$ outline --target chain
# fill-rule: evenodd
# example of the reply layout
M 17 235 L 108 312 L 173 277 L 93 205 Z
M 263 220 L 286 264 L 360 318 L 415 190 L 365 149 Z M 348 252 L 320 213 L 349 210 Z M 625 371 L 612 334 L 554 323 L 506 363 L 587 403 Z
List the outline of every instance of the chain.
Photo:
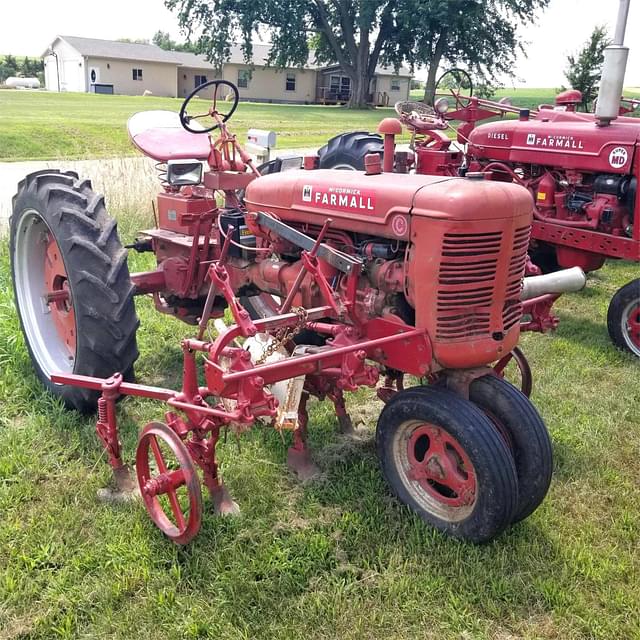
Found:
M 281 328 L 273 335 L 269 334 L 272 338 L 271 342 L 264 348 L 261 356 L 256 360 L 255 365 L 263 364 L 266 360 L 269 357 L 288 341 L 292 339 L 302 331 L 307 321 L 307 311 L 302 307 L 296 307 L 292 309 L 296 314 L 297 318 L 296 325 L 291 329 L 286 326 Z

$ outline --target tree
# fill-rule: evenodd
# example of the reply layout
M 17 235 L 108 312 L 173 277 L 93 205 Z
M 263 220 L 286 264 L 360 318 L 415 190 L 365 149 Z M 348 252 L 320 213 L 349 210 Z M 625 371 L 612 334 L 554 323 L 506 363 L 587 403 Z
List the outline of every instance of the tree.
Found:
M 246 61 L 251 59 L 253 35 L 267 30 L 272 38 L 268 63 L 280 68 L 306 65 L 311 48 L 318 64 L 337 64 L 351 80 L 350 107 L 366 107 L 370 83 L 380 62 L 398 68 L 404 61 L 412 66 L 429 62 L 428 92 L 432 92 L 440 61 L 467 63 L 484 77 L 509 71 L 521 44 L 516 33 L 518 24 L 534 20 L 536 9 L 546 7 L 550 0 L 164 0 L 167 8 L 177 11 L 180 26 L 190 34 L 197 30 L 201 34 L 196 45 L 217 67 L 227 60 L 234 40 L 240 38 Z
M 425 102 L 432 103 L 439 70 L 444 62 L 449 67 L 461 66 L 467 69 L 479 86 L 489 86 L 495 83 L 496 77 L 513 74 L 512 70 L 518 54 L 525 51 L 517 29 L 522 25 L 532 23 L 537 17 L 536 12 L 547 7 L 550 0 L 416 0 L 409 2 L 402 2 L 405 8 L 399 15 L 398 31 L 409 36 L 409 40 L 404 44 L 407 51 L 406 61 L 415 65 L 426 64 L 428 71 L 424 97 Z
M 604 50 L 611 43 L 605 26 L 596 26 L 582 49 L 575 54 L 567 56 L 568 65 L 564 72 L 565 76 L 571 87 L 581 91 L 583 96 L 582 107 L 587 112 L 590 104 L 597 96 L 598 86 L 604 61 Z
M 11 55 L 6 55 L 2 61 L 0 65 L 0 81 L 3 82 L 10 77 L 16 76 L 18 72 L 18 65 L 17 61 L 15 57 Z
M 138 44 L 150 44 L 149 40 L 148 39 L 140 38 L 119 38 L 115 41 L 120 42 Z
M 152 43 L 165 50 L 174 51 L 184 51 L 195 52 L 195 46 L 188 42 L 184 43 L 179 43 L 172 39 L 169 33 L 158 30 L 154 35 L 152 39 Z
M 231 46 L 236 38 L 240 39 L 246 62 L 250 62 L 252 51 L 251 39 L 254 34 L 268 30 L 272 43 L 267 63 L 279 68 L 307 65 L 312 41 L 316 60 L 319 64 L 338 64 L 351 81 L 350 107 L 364 107 L 367 103 L 369 86 L 382 52 L 389 42 L 394 30 L 395 0 L 164 0 L 167 8 L 177 11 L 180 26 L 190 34 L 197 30 L 202 33 L 195 45 L 218 68 L 230 57 Z M 398 66 L 402 60 L 402 54 L 389 50 L 386 57 Z

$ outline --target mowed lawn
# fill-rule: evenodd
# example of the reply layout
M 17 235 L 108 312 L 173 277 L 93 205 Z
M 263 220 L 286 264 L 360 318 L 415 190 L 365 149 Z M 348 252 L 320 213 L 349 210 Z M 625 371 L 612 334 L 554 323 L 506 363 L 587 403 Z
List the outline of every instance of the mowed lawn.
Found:
M 138 111 L 162 109 L 178 112 L 182 103 L 182 99 L 135 96 L 113 96 L 73 93 L 52 93 L 41 91 L 28 91 L 2 90 L 0 94 L 0 161 L 95 158 L 100 157 L 116 157 L 136 154 L 127 136 L 126 125 L 127 119 Z M 248 128 L 274 129 L 278 137 L 277 145 L 280 149 L 321 146 L 332 136 L 344 131 L 357 130 L 374 130 L 381 119 L 392 114 L 394 109 L 350 110 L 337 106 L 280 105 L 242 102 L 231 120 L 231 129 L 244 142 Z M 231 106 L 227 103 L 222 103 L 221 110 Z
M 591 276 L 587 291 L 561 299 L 558 309 L 562 322 L 555 335 L 527 335 L 522 342 L 536 374 L 534 401 L 549 426 L 554 445 L 555 475 L 549 495 L 538 511 L 490 544 L 477 547 L 444 538 L 392 498 L 380 472 L 372 439 L 380 404 L 370 391 L 360 391 L 347 402 L 355 422 L 362 424 L 368 437 L 357 443 L 340 439 L 330 406 L 314 402 L 311 408 L 311 443 L 324 477 L 302 486 L 286 470 L 286 449 L 275 432 L 258 430 L 220 446 L 224 475 L 243 512 L 236 520 L 215 518 L 208 498 L 200 537 L 184 549 L 164 540 L 139 503 L 118 507 L 98 502 L 96 492 L 110 477 L 94 428 L 94 419 L 69 412 L 44 392 L 35 377 L 19 330 L 11 290 L 7 242 L 2 240 L 0 250 L 0 636 L 3 640 L 65 638 L 177 639 L 188 638 L 255 639 L 421 639 L 446 640 L 631 639 L 640 637 L 640 392 L 638 361 L 612 348 L 604 325 L 608 300 L 616 289 L 637 275 L 636 265 L 614 264 Z M 194 332 L 177 321 L 154 313 L 149 298 L 136 301 L 140 317 L 138 378 L 162 386 L 177 385 L 181 371 L 179 338 Z M 163 404 L 128 398 L 118 408 L 127 462 L 133 461 L 137 432 L 150 420 L 163 419 Z M 126 243 L 134 237 L 136 224 L 127 212 L 120 212 L 121 234 Z M 131 256 L 132 270 L 151 268 L 151 256 Z

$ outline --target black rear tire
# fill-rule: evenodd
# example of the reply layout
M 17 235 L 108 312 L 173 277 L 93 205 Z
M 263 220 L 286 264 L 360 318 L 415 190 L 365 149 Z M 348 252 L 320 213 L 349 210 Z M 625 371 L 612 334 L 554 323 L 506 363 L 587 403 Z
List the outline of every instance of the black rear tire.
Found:
M 503 439 L 486 415 L 472 403 L 443 388 L 425 387 L 398 392 L 385 406 L 378 420 L 376 436 L 377 449 L 383 472 L 392 489 L 399 499 L 413 509 L 422 519 L 442 532 L 469 542 L 480 543 L 493 539 L 509 525 L 517 508 L 518 488 L 516 470 L 513 459 Z M 429 471 L 450 468 L 453 459 L 455 468 L 449 476 L 456 477 L 466 486 L 473 478 L 473 492 L 469 487 L 466 501 L 453 505 L 462 495 L 446 491 L 447 487 L 431 479 L 415 479 L 415 470 L 423 467 Z M 450 443 L 441 449 L 448 458 L 448 465 L 442 466 L 438 455 L 429 452 L 438 450 L 431 440 L 441 437 Z
M 376 134 L 371 134 L 367 132 L 358 131 L 340 134 L 330 139 L 318 152 L 320 158 L 318 166 L 322 169 L 339 169 L 364 171 L 364 159 L 367 154 L 376 153 L 383 155 L 383 144 L 382 137 Z
M 513 517 L 513 523 L 527 518 L 539 506 L 546 496 L 551 482 L 553 470 L 553 457 L 551 440 L 543 420 L 527 397 L 507 381 L 492 375 L 488 375 L 471 382 L 469 399 L 482 410 L 494 423 L 505 439 L 514 458 L 518 479 L 518 505 Z
M 13 212 L 10 222 L 10 247 L 12 274 L 17 309 L 28 350 L 38 377 L 51 393 L 62 398 L 67 406 L 86 413 L 95 410 L 99 393 L 73 386 L 52 384 L 50 377 L 57 372 L 106 378 L 119 371 L 129 380 L 133 380 L 133 365 L 138 356 L 136 333 L 138 324 L 133 297 L 134 290 L 127 265 L 127 253 L 120 243 L 115 220 L 107 214 L 103 197 L 93 192 L 89 180 L 79 180 L 76 173 L 45 170 L 30 174 L 20 183 L 13 201 Z M 55 343 L 60 330 L 51 331 L 52 306 L 40 302 L 46 291 L 44 276 L 51 246 L 60 256 L 70 297 L 68 303 L 75 317 L 75 345 L 66 357 L 61 356 L 61 347 Z
M 607 321 L 608 332 L 612 341 L 616 347 L 640 357 L 640 279 L 635 279 L 622 287 L 615 293 L 608 308 Z

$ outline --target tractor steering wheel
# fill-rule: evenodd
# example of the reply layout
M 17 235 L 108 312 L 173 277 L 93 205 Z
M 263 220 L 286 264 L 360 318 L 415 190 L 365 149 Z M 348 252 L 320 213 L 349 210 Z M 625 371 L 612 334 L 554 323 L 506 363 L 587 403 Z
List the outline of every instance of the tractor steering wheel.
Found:
M 238 106 L 239 98 L 239 93 L 237 87 L 232 83 L 226 80 L 213 80 L 200 85 L 186 97 L 182 105 L 179 114 L 181 124 L 188 132 L 199 134 L 208 133 L 219 127 L 219 121 L 213 116 L 216 115 L 220 118 L 222 122 L 226 122 L 232 115 Z M 196 110 L 201 112 L 194 115 L 188 114 L 188 107 L 196 95 L 210 87 L 214 87 L 212 103 L 208 111 L 202 113 L 203 107 Z M 230 87 L 233 103 L 230 109 L 225 113 L 218 111 L 217 106 L 218 101 L 222 98 L 219 94 L 219 89 L 224 86 Z M 201 118 L 214 118 L 214 124 L 208 127 L 202 125 L 198 120 Z M 189 125 L 193 120 L 198 126 L 198 128 L 193 128 Z M 197 100 L 199 105 L 205 101 Z
M 465 108 L 470 104 L 470 99 L 473 95 L 473 82 L 468 72 L 462 69 L 454 68 L 443 73 L 436 82 L 434 96 L 434 104 L 438 97 L 453 97 L 456 103 L 455 109 Z

